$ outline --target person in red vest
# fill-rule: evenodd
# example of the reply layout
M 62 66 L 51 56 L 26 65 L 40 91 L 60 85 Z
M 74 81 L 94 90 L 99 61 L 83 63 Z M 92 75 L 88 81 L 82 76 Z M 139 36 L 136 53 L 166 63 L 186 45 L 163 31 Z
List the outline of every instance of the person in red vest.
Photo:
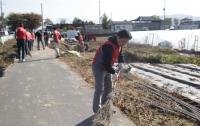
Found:
M 26 31 L 23 25 L 24 24 L 20 24 L 16 31 L 16 36 L 18 51 L 18 57 L 19 61 L 23 61 L 24 63 L 25 59 L 25 50 L 26 36 Z
M 111 74 L 114 75 L 116 75 L 115 68 L 114 70 L 113 65 L 117 60 L 119 64 L 124 62 L 122 52 L 122 48 L 132 37 L 130 33 L 126 30 L 121 30 L 115 35 L 109 38 L 108 39 L 105 43 L 98 48 L 95 56 L 93 60 L 92 68 L 94 77 L 95 79 L 95 89 L 93 101 L 93 112 L 96 113 L 106 102 L 108 98 L 108 96 L 112 91 L 112 87 Z
M 60 33 L 56 28 L 53 28 L 54 32 L 53 30 L 53 40 L 54 38 L 53 46 L 55 50 L 57 55 L 56 54 L 56 58 L 60 57 L 59 47 L 60 47 L 61 34 Z
M 84 50 L 84 44 L 83 37 L 79 31 L 77 34 L 78 35 L 77 38 L 80 45 L 80 51 L 83 52 Z
M 33 42 L 33 37 L 31 33 L 29 32 L 27 32 L 27 37 L 28 47 L 31 52 L 32 48 L 32 42 L 33 44 L 32 40 Z

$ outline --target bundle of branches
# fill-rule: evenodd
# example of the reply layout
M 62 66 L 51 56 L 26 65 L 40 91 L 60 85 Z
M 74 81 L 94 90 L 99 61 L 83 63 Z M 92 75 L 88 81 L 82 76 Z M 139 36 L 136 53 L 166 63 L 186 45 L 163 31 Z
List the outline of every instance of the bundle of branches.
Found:
M 61 45 L 61 50 L 65 51 L 68 50 L 72 50 L 73 48 L 73 46 L 69 44 L 62 41 L 61 40 L 62 47 Z
M 109 126 L 111 122 L 112 107 L 111 109 L 112 105 L 112 101 L 111 98 L 112 100 L 111 96 L 107 101 L 98 111 L 95 115 L 93 120 L 92 122 L 92 126 Z

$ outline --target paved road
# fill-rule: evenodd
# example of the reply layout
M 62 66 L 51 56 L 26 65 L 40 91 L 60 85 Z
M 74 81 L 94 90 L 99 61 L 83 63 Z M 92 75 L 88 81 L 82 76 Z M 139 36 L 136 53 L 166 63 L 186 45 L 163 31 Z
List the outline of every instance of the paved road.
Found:
M 86 82 L 76 73 L 70 70 L 68 66 L 53 57 L 55 57 L 54 51 L 49 49 L 44 50 L 46 51 L 33 51 L 33 58 L 28 58 L 26 62 L 22 63 L 16 63 L 8 68 L 4 77 L 0 78 L 0 126 L 89 126 L 89 123 L 93 114 L 91 110 L 91 102 L 93 93 L 93 89 L 88 88 Z

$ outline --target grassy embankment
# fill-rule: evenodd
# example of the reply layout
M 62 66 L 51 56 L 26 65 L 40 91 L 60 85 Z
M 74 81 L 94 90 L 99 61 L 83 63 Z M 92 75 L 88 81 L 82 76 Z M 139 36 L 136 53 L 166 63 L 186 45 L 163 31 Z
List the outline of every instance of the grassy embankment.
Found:
M 200 65 L 200 57 L 188 56 L 179 54 L 178 52 L 172 49 L 166 48 L 162 48 L 147 46 L 149 45 L 144 46 L 133 44 L 129 44 L 127 48 L 125 49 L 125 53 L 126 61 L 129 62 L 141 62 L 156 63 L 173 64 L 183 63 L 187 64 L 189 63 L 193 64 Z
M 14 40 L 10 40 L 4 43 L 5 44 L 0 43 L 0 69 L 1 75 L 2 73 L 6 68 L 7 67 L 11 64 L 14 63 L 14 58 L 16 54 L 17 47 L 16 46 L 16 41 Z

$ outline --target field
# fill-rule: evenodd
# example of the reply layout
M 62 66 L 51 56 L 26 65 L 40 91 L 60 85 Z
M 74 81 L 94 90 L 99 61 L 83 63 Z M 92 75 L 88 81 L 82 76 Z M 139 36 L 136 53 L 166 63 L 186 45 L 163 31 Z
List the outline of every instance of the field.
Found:
M 149 75 L 145 77 L 140 75 L 144 75 L 139 68 L 133 67 L 139 64 L 133 64 L 137 62 L 142 62 L 149 67 L 147 63 L 151 62 L 152 63 L 169 63 L 171 64 L 184 62 L 178 59 L 174 60 L 173 58 L 169 59 L 165 58 L 166 56 L 171 57 L 172 55 L 177 57 L 181 56 L 179 53 L 174 50 L 168 49 L 162 49 L 154 47 L 147 47 L 139 45 L 128 45 L 124 50 L 125 59 L 129 66 L 131 65 L 134 69 L 133 74 L 130 74 L 129 77 L 131 81 L 125 78 L 120 80 L 117 85 L 115 94 L 114 103 L 117 106 L 131 119 L 139 126 L 170 126 L 168 125 L 175 126 L 195 126 L 199 123 L 194 119 L 174 110 L 174 101 L 167 101 L 160 97 L 153 95 L 150 91 L 145 89 L 145 85 L 148 86 L 153 86 L 161 91 L 165 92 L 170 95 L 179 99 L 180 100 L 184 100 L 180 93 L 174 92 L 177 90 L 169 90 L 165 89 L 165 84 L 161 82 L 156 78 L 155 79 L 163 85 L 155 84 L 155 83 Z M 92 60 L 94 56 L 96 48 L 107 38 L 103 37 L 99 38 L 98 37 L 96 42 L 90 42 L 90 48 L 89 52 L 81 53 L 82 57 L 78 57 L 70 53 L 65 53 L 61 59 L 72 67 L 76 71 L 82 75 L 84 79 L 88 82 L 90 87 L 94 87 L 94 81 L 91 68 Z M 148 103 L 147 101 L 154 101 L 156 100 L 164 104 L 165 103 L 164 107 L 168 106 L 168 109 L 172 109 L 175 111 L 165 111 L 161 108 L 159 108 L 154 105 Z M 186 56 L 182 56 L 187 59 L 191 57 Z M 196 61 L 200 59 L 193 57 Z M 198 73 L 190 72 L 196 75 Z M 184 71 L 182 68 L 180 71 Z M 63 46 L 62 49 L 66 47 Z M 159 55 L 161 57 L 156 57 Z M 143 66 L 142 64 L 138 66 Z M 141 84 L 143 86 L 141 89 Z

